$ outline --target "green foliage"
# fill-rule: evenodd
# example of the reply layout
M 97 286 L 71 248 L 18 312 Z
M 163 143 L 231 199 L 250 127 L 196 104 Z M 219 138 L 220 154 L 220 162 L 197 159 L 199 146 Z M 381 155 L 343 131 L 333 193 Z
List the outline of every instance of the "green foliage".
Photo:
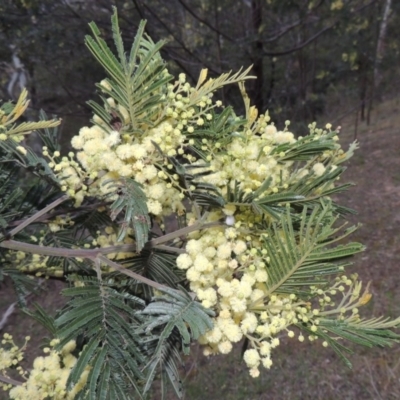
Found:
M 173 78 L 165 70 L 165 66 L 159 52 L 164 42 L 155 43 L 149 38 L 144 36 L 145 23 L 141 22 L 128 58 L 125 52 L 118 24 L 117 12 L 112 18 L 113 28 L 113 37 L 119 60 L 114 55 L 100 35 L 100 31 L 94 22 L 90 26 L 94 37 L 86 36 L 86 45 L 110 76 L 107 81 L 107 85 L 99 86 L 104 92 L 111 96 L 127 110 L 131 125 L 128 129 L 134 132 L 141 132 L 148 127 L 160 112 L 159 106 L 161 103 L 162 87 Z M 102 117 L 104 122 L 110 123 L 112 114 L 110 112 L 115 112 L 121 119 L 125 118 L 116 109 L 108 110 L 93 102 L 89 102 L 98 115 Z
M 331 246 L 355 231 L 354 227 L 341 234 L 338 234 L 343 227 L 333 227 L 338 218 L 332 216 L 330 204 L 322 204 L 316 207 L 310 212 L 305 206 L 300 217 L 297 221 L 293 221 L 288 207 L 286 214 L 281 216 L 279 223 L 274 223 L 270 229 L 266 230 L 264 245 L 270 256 L 270 262 L 269 266 L 270 278 L 266 284 L 267 291 L 266 295 L 273 293 L 292 293 L 303 297 L 309 295 L 309 291 L 304 292 L 305 287 L 327 283 L 322 277 L 341 273 L 345 264 L 342 260 L 363 250 L 364 246 L 358 243 L 349 243 L 345 245 Z
M 140 365 L 144 360 L 139 350 L 140 338 L 135 332 L 139 323 L 136 311 L 144 306 L 144 301 L 127 293 L 115 290 L 112 283 L 90 279 L 83 280 L 84 286 L 65 289 L 62 294 L 71 299 L 61 315 L 56 318 L 57 336 L 62 338 L 59 345 L 60 349 L 68 342 L 79 337 L 85 345 L 84 346 L 78 360 L 71 373 L 68 384 L 70 388 L 78 382 L 84 370 L 90 366 L 90 372 L 88 378 L 87 385 L 90 392 L 82 391 L 77 398 L 82 398 L 96 399 L 101 397 L 110 398 L 124 399 L 133 388 L 141 398 L 139 383 L 143 378 Z
M 148 391 L 152 384 L 158 367 L 164 377 L 166 374 L 179 398 L 183 395 L 183 390 L 179 372 L 180 356 L 177 350 L 181 348 L 186 356 L 190 351 L 189 344 L 197 339 L 208 330 L 212 328 L 212 320 L 209 318 L 215 314 L 210 310 L 204 308 L 197 302 L 193 298 L 182 286 L 179 291 L 171 289 L 161 290 L 165 295 L 155 297 L 152 302 L 140 313 L 148 317 L 140 328 L 140 332 L 151 337 L 143 341 L 143 347 L 147 352 L 151 351 L 152 356 L 149 362 L 146 366 L 147 378 L 144 388 L 144 394 Z M 165 386 L 164 379 L 161 383 Z
M 176 267 L 176 254 L 158 249 L 143 249 L 141 253 L 135 256 L 123 263 L 130 270 L 142 276 L 165 285 L 172 288 L 177 288 L 178 283 L 184 279 L 181 272 Z M 126 283 L 135 286 L 135 291 L 142 294 L 143 298 L 149 300 L 154 294 L 153 288 L 140 282 L 128 282 Z
M 125 179 L 120 185 L 116 184 L 112 184 L 111 188 L 116 188 L 116 194 L 114 194 L 117 198 L 111 206 L 111 219 L 115 220 L 122 210 L 124 210 L 124 220 L 116 241 L 120 242 L 123 241 L 127 233 L 127 230 L 130 225 L 135 230 L 136 246 L 136 250 L 138 253 L 141 251 L 148 239 L 148 235 L 150 227 L 150 219 L 149 219 L 145 196 L 138 183 L 130 179 Z

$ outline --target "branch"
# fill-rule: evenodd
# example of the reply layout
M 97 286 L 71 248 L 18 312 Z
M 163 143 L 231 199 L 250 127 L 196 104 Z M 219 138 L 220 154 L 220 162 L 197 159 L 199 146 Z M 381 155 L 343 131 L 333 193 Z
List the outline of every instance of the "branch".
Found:
M 218 221 L 216 222 L 205 223 L 200 220 L 194 224 L 175 231 L 164 235 L 157 238 L 153 239 L 146 243 L 145 248 L 150 249 L 174 239 L 183 236 L 185 236 L 192 232 L 199 230 L 223 225 L 223 222 Z
M 115 262 L 109 259 L 100 253 L 94 261 L 100 261 L 105 264 L 113 268 L 121 273 L 126 275 L 136 280 L 146 284 L 158 290 L 167 289 L 169 289 L 169 287 L 151 280 L 126 268 Z
M 232 42 L 236 41 L 231 37 L 221 31 L 217 29 L 209 23 L 204 19 L 200 17 L 196 14 L 194 12 L 183 0 L 178 0 L 179 3 L 196 19 L 208 27 L 215 32 L 222 36 L 226 39 Z
M 80 258 L 95 259 L 100 255 L 122 252 L 129 252 L 136 251 L 136 246 L 133 244 L 128 244 L 112 246 L 103 248 L 87 249 L 74 249 L 55 247 L 48 247 L 12 240 L 6 240 L 0 243 L 0 247 L 7 249 L 42 255 L 69 258 Z M 223 222 L 216 222 L 204 223 L 202 220 L 192 225 L 167 234 L 154 239 L 146 243 L 145 248 L 147 249 L 158 248 L 165 250 L 172 251 L 171 248 L 164 246 L 157 246 L 169 241 L 195 231 L 216 226 L 222 226 Z M 175 249 L 176 252 L 181 252 L 181 249 Z
M 186 251 L 184 248 L 180 248 L 171 246 L 163 245 L 158 245 L 153 247 L 157 249 L 174 253 L 182 254 L 187 252 Z
M 173 56 L 170 47 L 166 52 L 162 47 L 160 51 L 162 55 L 164 51 L 168 54 L 170 58 L 174 60 L 174 61 L 182 71 L 186 73 L 186 75 L 192 79 L 192 81 L 196 81 L 195 80 L 191 73 L 182 62 Z M 145 16 L 137 1 L 138 0 L 132 0 L 133 3 L 139 14 L 141 20 L 146 20 Z M 145 28 L 145 32 L 151 37 L 153 37 L 154 36 L 149 33 L 149 31 L 148 23 Z M 124 20 L 131 24 L 131 21 L 127 20 L 124 16 L 125 15 L 121 15 L 120 18 L 124 18 Z M 186 59 L 184 62 L 187 63 Z
M 161 19 L 150 7 L 145 4 L 144 5 L 144 6 L 154 17 L 167 31 L 182 48 L 183 50 L 189 54 L 192 58 L 197 60 L 200 65 L 204 65 L 211 71 L 217 74 L 219 74 L 219 72 L 215 70 L 212 66 L 205 65 L 204 60 L 202 60 L 194 53 L 189 49 L 187 47 L 174 33 Z
M 284 51 L 278 52 L 263 52 L 262 55 L 265 56 L 281 56 L 290 54 L 299 50 L 305 47 L 316 39 L 324 33 L 334 27 L 339 21 L 337 21 L 332 24 L 318 32 L 307 40 L 299 45 L 290 49 Z
M 13 236 L 15 235 L 29 225 L 46 213 L 65 201 L 70 198 L 66 195 L 64 195 L 51 203 L 43 209 L 33 215 L 21 223 L 15 228 L 9 232 L 9 235 Z
M 54 247 L 47 247 L 11 240 L 7 240 L 0 243 L 0 247 L 8 249 L 30 253 L 43 255 L 70 258 L 82 258 L 95 259 L 100 254 L 109 254 L 119 252 L 135 251 L 135 246 L 131 244 L 112 246 L 104 248 L 86 249 L 73 249 Z
M 5 383 L 10 384 L 15 386 L 19 386 L 23 385 L 23 382 L 18 381 L 11 378 L 7 377 L 3 375 L 0 375 L 0 381 L 4 382 Z
M 304 23 L 306 23 L 306 21 L 299 20 L 295 22 L 281 30 L 274 36 L 265 39 L 261 39 L 263 43 L 267 43 L 275 41 L 299 25 L 301 25 Z
M 304 42 L 297 46 L 290 49 L 279 52 L 263 52 L 262 56 L 272 56 L 270 57 L 287 55 L 302 49 L 312 42 L 324 33 L 334 27 L 339 21 L 339 19 L 332 23 L 332 24 L 321 30 Z M 276 36 L 272 38 L 262 41 L 264 42 L 268 42 L 278 38 L 296 26 L 297 26 L 297 23 L 293 23 L 295 24 L 289 26 L 287 30 L 284 30 Z M 375 3 L 378 0 L 371 0 L 370 2 L 361 6 L 353 11 L 353 13 L 358 13 Z

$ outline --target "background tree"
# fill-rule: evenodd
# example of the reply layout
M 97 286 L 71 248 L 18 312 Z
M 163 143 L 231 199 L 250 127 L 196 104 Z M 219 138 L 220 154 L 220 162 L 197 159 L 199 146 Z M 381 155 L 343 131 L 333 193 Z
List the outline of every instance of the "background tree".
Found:
M 242 66 L 253 65 L 253 72 L 259 78 L 249 86 L 249 92 L 260 110 L 268 108 L 278 124 L 287 119 L 296 120 L 304 130 L 308 121 L 315 119 L 326 109 L 328 97 L 338 91 L 348 98 L 359 99 L 362 119 L 366 116 L 366 110 L 373 105 L 368 101 L 375 96 L 374 84 L 378 59 L 382 75 L 394 68 L 399 58 L 395 36 L 398 24 L 398 5 L 390 5 L 386 0 L 278 1 L 245 0 L 241 1 L 221 0 L 172 0 L 167 4 L 161 0 L 95 1 L 9 0 L 2 2 L 0 22 L 3 97 L 12 78 L 12 54 L 18 54 L 28 77 L 34 109 L 44 108 L 48 113 L 55 113 L 67 119 L 66 131 L 75 129 L 69 123 L 79 123 L 88 118 L 89 112 L 86 102 L 93 92 L 93 83 L 101 78 L 98 68 L 85 54 L 82 38 L 87 31 L 87 23 L 93 19 L 110 39 L 107 23 L 113 3 L 119 7 L 121 26 L 124 38 L 132 37 L 141 19 L 148 20 L 146 31 L 155 39 L 167 38 L 168 42 L 162 51 L 163 56 L 170 64 L 171 71 L 184 71 L 192 82 L 203 66 L 215 75 L 231 69 L 236 70 Z M 220 96 L 236 106 L 242 105 L 239 94 L 236 89 L 225 88 Z M 384 78 L 380 90 L 382 94 L 387 88 Z M 389 51 L 382 56 L 383 43 Z

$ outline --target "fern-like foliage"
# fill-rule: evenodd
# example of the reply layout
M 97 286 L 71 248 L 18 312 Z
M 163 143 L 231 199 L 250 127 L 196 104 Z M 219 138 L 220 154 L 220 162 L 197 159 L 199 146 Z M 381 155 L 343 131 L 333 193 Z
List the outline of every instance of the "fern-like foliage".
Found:
M 2 120 L 4 124 L 0 129 L 8 137 L 4 140 L 0 140 L 0 242 L 11 238 L 11 233 L 20 223 L 40 210 L 60 195 L 57 180 L 45 160 L 34 153 L 30 148 L 26 146 L 27 153 L 23 154 L 18 149 L 19 143 L 10 137 L 10 129 L 18 129 L 20 133 L 25 130 L 18 128 L 14 118 L 22 112 L 19 108 L 25 109 L 26 103 L 25 92 L 21 94 L 25 101 L 18 101 L 16 105 L 9 103 L 3 104 L 1 108 L 3 115 Z M 38 286 L 35 280 L 20 271 L 14 255 L 0 247 L 0 280 L 8 277 L 14 285 L 20 307 L 26 307 L 26 296 L 36 290 Z M 24 231 L 17 233 L 14 237 L 26 241 L 31 241 L 30 237 L 43 226 L 33 224 L 29 228 L 29 233 Z M 59 122 L 43 120 L 43 124 L 31 125 L 33 129 L 45 128 L 50 130 L 52 126 L 57 126 Z
M 140 337 L 136 332 L 138 323 L 137 310 L 144 307 L 144 301 L 130 294 L 117 291 L 106 282 L 88 278 L 83 281 L 84 286 L 65 289 L 63 295 L 71 298 L 66 307 L 55 321 L 57 335 L 60 339 L 60 348 L 71 340 L 80 337 L 85 344 L 78 360 L 71 373 L 68 383 L 69 388 L 73 387 L 80 378 L 85 369 L 90 369 L 86 387 L 78 394 L 77 399 L 128 399 L 133 391 L 141 398 L 141 390 L 139 383 L 144 377 L 141 370 L 144 360 L 140 350 Z
M 306 206 L 297 222 L 293 220 L 288 207 L 286 215 L 282 215 L 278 223 L 273 223 L 272 227 L 266 231 L 264 245 L 270 259 L 268 267 L 269 279 L 266 283 L 267 294 L 278 293 L 293 293 L 303 296 L 308 292 L 307 287 L 323 283 L 322 278 L 327 275 L 338 274 L 346 264 L 343 260 L 363 250 L 364 246 L 358 243 L 350 243 L 343 245 L 336 245 L 336 242 L 344 238 L 354 231 L 353 227 L 340 234 L 341 227 L 333 227 L 338 218 L 333 216 L 329 203 L 320 203 L 320 206 L 314 208 L 310 215 Z
M 50 152 L 52 155 L 56 151 L 60 151 L 59 137 L 60 133 L 59 126 L 51 126 L 47 125 L 42 129 L 37 130 L 37 132 L 44 145 Z M 41 110 L 39 114 L 40 121 L 48 121 L 49 119 L 45 111 Z
M 251 66 L 244 70 L 241 69 L 237 72 L 233 74 L 230 72 L 221 74 L 218 78 L 206 80 L 207 74 L 207 70 L 202 70 L 197 84 L 195 89 L 190 96 L 190 100 L 187 106 L 188 108 L 198 103 L 200 99 L 209 94 L 214 92 L 224 86 L 236 83 L 242 82 L 248 79 L 254 79 L 256 76 L 250 76 L 249 73 L 252 67 Z
M 14 124 L 24 113 L 28 107 L 29 103 L 27 90 L 24 87 L 15 105 L 11 103 L 7 103 L 3 104 L 0 110 L 0 133 L 7 133 L 7 136 L 15 136 L 28 134 L 35 130 L 50 128 L 60 125 L 61 120 L 42 120 L 38 122 L 25 122 L 18 124 Z
M 17 303 L 23 310 L 27 310 L 27 301 L 26 297 L 32 293 L 39 292 L 40 289 L 36 280 L 32 279 L 33 278 L 22 273 L 19 269 L 14 267 L 11 263 L 3 262 L 0 269 L 0 284 L 6 277 L 10 279 L 14 288 L 17 298 Z
M 327 342 L 345 363 L 350 368 L 353 366 L 344 353 L 352 353 L 352 351 L 337 339 L 340 338 L 358 345 L 369 347 L 379 346 L 383 347 L 390 346 L 395 342 L 400 341 L 400 335 L 390 330 L 398 327 L 400 323 L 400 318 L 392 320 L 381 318 L 363 319 L 351 319 L 341 320 L 326 318 L 321 318 L 318 331 L 314 333 L 308 328 L 301 326 L 301 329 L 305 330 L 310 334 L 316 335 Z
M 332 150 L 336 148 L 336 143 L 332 140 L 335 136 L 337 132 L 333 132 L 328 134 L 322 139 L 317 141 L 313 140 L 312 136 L 308 136 L 304 138 L 298 139 L 296 143 L 292 144 L 288 143 L 281 144 L 273 149 L 272 154 L 278 154 L 283 152 L 286 154 L 281 157 L 281 162 L 288 161 L 305 161 L 309 160 L 315 156 L 320 154 L 325 151 Z
M 3 141 L 0 140 L 0 149 L 3 150 L 3 159 L 7 162 L 11 162 L 15 166 L 16 164 L 26 171 L 39 177 L 53 186 L 58 184 L 58 180 L 54 173 L 44 158 L 38 155 L 30 148 L 26 146 L 26 153 L 24 154 L 18 151 L 19 144 L 11 138 Z
M 192 88 L 182 73 L 174 85 L 159 52 L 163 42 L 154 43 L 144 32 L 145 22 L 141 23 L 131 48 L 127 53 L 122 41 L 117 12 L 113 12 L 112 27 L 116 55 L 109 47 L 95 23 L 90 24 L 93 36 L 86 36 L 87 47 L 109 75 L 98 86 L 102 103 L 89 102 L 95 113 L 92 121 L 96 126 L 82 130 L 72 143 L 79 152 L 76 160 L 61 157 L 57 128 L 59 121 L 49 120 L 42 111 L 39 122 L 16 122 L 28 106 L 27 94 L 24 90 L 16 104 L 6 103 L 0 107 L 0 277 L 12 278 L 22 305 L 25 295 L 35 289 L 34 280 L 24 275 L 44 275 L 66 280 L 70 286 L 61 293 L 69 300 L 53 321 L 39 305 L 30 315 L 45 326 L 59 341 L 60 361 L 67 343 L 75 340 L 77 361 L 68 379 L 67 390 L 84 385 L 75 399 L 117 399 L 148 398 L 153 381 L 160 375 L 163 395 L 170 383 L 178 397 L 182 398 L 181 353 L 189 354 L 191 343 L 199 339 L 210 346 L 207 351 L 226 352 L 243 337 L 255 350 L 262 347 L 263 365 L 268 366 L 267 346 L 275 347 L 277 336 L 292 325 L 331 346 L 347 362 L 342 339 L 368 346 L 385 346 L 400 339 L 391 329 L 400 326 L 400 320 L 360 319 L 357 309 L 371 298 L 368 290 L 360 297 L 361 283 L 341 274 L 349 257 L 365 249 L 360 243 L 342 243 L 356 228 L 341 223 L 341 218 L 351 211 L 328 198 L 348 188 L 350 184 L 336 185 L 344 169 L 339 164 L 351 156 L 357 145 L 353 144 L 345 154 L 337 143 L 336 132 L 310 129 L 310 135 L 296 140 L 286 128 L 282 133 L 271 125 L 267 114 L 259 116 L 246 93 L 243 82 L 251 77 L 248 69 L 207 80 L 207 70 L 202 70 L 196 86 Z M 238 117 L 231 107 L 221 108 L 222 103 L 211 99 L 214 90 L 237 82 L 244 99 L 245 117 Z M 29 130 L 38 130 L 39 137 L 47 149 L 40 155 L 21 142 Z M 253 375 L 258 375 L 257 362 L 245 358 Z M 145 155 L 136 154 L 134 146 L 146 146 Z M 338 305 L 326 293 L 342 298 Z M 138 174 L 150 166 L 152 174 Z M 102 162 L 103 150 L 111 157 Z M 122 145 L 133 151 L 124 155 Z M 114 154 L 121 163 L 112 163 Z
M 179 376 L 179 368 L 176 363 L 180 361 L 179 350 L 182 349 L 185 354 L 189 354 L 189 346 L 192 340 L 196 340 L 208 330 L 212 328 L 212 322 L 210 317 L 214 315 L 212 311 L 203 307 L 202 305 L 194 300 L 192 295 L 186 291 L 182 286 L 180 290 L 166 289 L 162 289 L 163 295 L 154 298 L 152 302 L 140 313 L 149 317 L 140 328 L 139 332 L 152 335 L 151 339 L 145 342 L 144 346 L 152 355 L 150 361 L 146 367 L 147 379 L 144 388 L 144 394 L 148 391 L 153 381 L 158 368 L 167 375 L 179 398 L 181 398 L 183 393 Z M 180 346 L 177 348 L 176 344 L 177 340 L 180 341 Z
M 112 20 L 114 42 L 117 50 L 118 59 L 113 53 L 100 35 L 100 30 L 93 21 L 90 26 L 94 37 L 86 36 L 86 45 L 98 61 L 109 74 L 108 87 L 99 86 L 101 90 L 113 98 L 128 111 L 130 123 L 128 129 L 130 133 L 135 132 L 141 133 L 145 129 L 153 125 L 153 121 L 159 116 L 161 117 L 161 110 L 159 106 L 161 104 L 162 88 L 173 78 L 166 72 L 164 62 L 161 57 L 159 51 L 164 42 L 154 43 L 148 36 L 144 34 L 145 22 L 141 23 L 129 54 L 126 54 L 120 32 L 117 13 L 115 10 Z M 93 101 L 89 103 L 97 114 L 110 126 L 113 114 L 119 115 L 120 119 L 125 119 L 118 109 L 106 109 Z
M 40 304 L 35 303 L 34 306 L 34 311 L 26 310 L 25 309 L 25 313 L 34 319 L 38 322 L 49 331 L 53 337 L 55 337 L 57 333 L 57 329 L 55 325 L 54 318 L 52 318 L 44 308 L 39 305 Z
M 150 221 L 146 201 L 146 197 L 138 183 L 131 179 L 124 179 L 121 185 L 114 183 L 110 186 L 116 188 L 116 194 L 117 198 L 111 206 L 111 219 L 115 220 L 120 213 L 124 210 L 124 216 L 118 236 L 117 241 L 122 241 L 126 236 L 128 228 L 131 227 L 135 230 L 136 248 L 137 253 L 141 251 L 148 239 L 148 235 L 150 227 Z
M 182 273 L 182 271 L 177 269 L 176 264 L 177 253 L 171 253 L 157 249 L 143 249 L 140 254 L 122 261 L 122 265 L 128 269 L 140 275 L 153 281 L 176 289 L 178 286 L 185 278 Z M 129 280 L 126 283 L 134 293 L 149 301 L 153 297 L 154 292 L 153 288 L 141 282 Z M 118 275 L 118 273 L 112 273 L 110 276 Z

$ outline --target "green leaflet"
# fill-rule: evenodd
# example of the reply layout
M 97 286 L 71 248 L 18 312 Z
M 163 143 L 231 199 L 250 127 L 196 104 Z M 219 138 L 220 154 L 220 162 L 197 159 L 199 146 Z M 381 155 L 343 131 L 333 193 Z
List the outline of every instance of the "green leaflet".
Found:
M 306 326 L 298 324 L 299 328 L 326 341 L 334 350 L 349 368 L 352 367 L 351 363 L 344 354 L 353 352 L 338 340 L 343 339 L 356 344 L 368 347 L 379 346 L 383 347 L 390 346 L 394 343 L 399 341 L 400 336 L 389 329 L 400 327 L 400 318 L 392 320 L 388 318 L 379 317 L 366 320 L 353 321 L 322 318 L 321 317 L 317 332 L 313 332 Z
M 90 25 L 93 37 L 87 35 L 85 41 L 87 46 L 96 59 L 103 67 L 109 75 L 108 83 L 111 89 L 99 86 L 100 89 L 114 99 L 127 110 L 130 121 L 129 133 L 140 133 L 151 124 L 159 114 L 162 94 L 161 90 L 172 78 L 168 73 L 164 73 L 165 65 L 159 52 L 164 42 L 155 43 L 148 37 L 144 33 L 145 22 L 141 22 L 139 28 L 128 57 L 125 51 L 118 23 L 118 16 L 115 7 L 112 19 L 112 26 L 114 42 L 117 50 L 118 58 L 112 52 L 105 41 L 101 37 L 100 31 L 94 21 Z M 110 123 L 112 116 L 111 111 L 120 115 L 118 109 L 107 109 L 94 102 L 89 102 L 95 111 L 106 123 Z
M 136 246 L 136 251 L 139 253 L 144 246 L 148 239 L 148 235 L 150 227 L 150 221 L 146 201 L 146 197 L 141 188 L 141 185 L 132 179 L 124 178 L 119 184 L 115 183 L 109 186 L 116 188 L 116 192 L 118 197 L 111 206 L 111 219 L 115 220 L 120 213 L 124 210 L 124 217 L 118 236 L 117 241 L 123 241 L 127 233 L 128 228 L 131 227 L 135 230 Z
M 106 398 L 112 398 L 111 393 L 115 387 L 121 386 L 126 394 L 133 390 L 141 399 L 141 390 L 139 383 L 143 377 L 141 369 L 144 359 L 139 347 L 140 337 L 135 333 L 138 320 L 136 316 L 137 311 L 143 308 L 145 302 L 129 294 L 120 293 L 105 283 L 89 278 L 83 280 L 85 286 L 66 289 L 63 294 L 71 298 L 65 309 L 55 321 L 57 335 L 60 339 L 59 349 L 69 341 L 81 337 L 85 344 L 69 378 L 68 384 L 71 388 L 80 378 L 84 370 L 89 367 L 90 371 L 86 385 L 87 390 L 90 387 L 89 397 L 85 397 L 86 389 L 81 392 L 78 398 L 98 398 L 102 396 Z M 104 379 L 108 382 L 106 386 Z M 101 393 L 105 390 L 107 394 Z
M 311 215 L 307 215 L 308 209 L 304 208 L 301 218 L 301 223 L 298 231 L 293 228 L 293 223 L 289 208 L 281 217 L 280 221 L 276 223 L 267 231 L 268 235 L 264 243 L 264 247 L 268 252 L 270 260 L 267 270 L 269 278 L 266 283 L 267 295 L 275 292 L 282 293 L 299 293 L 299 286 L 309 285 L 316 276 L 320 276 L 326 266 L 326 261 L 330 262 L 343 259 L 365 249 L 361 244 L 353 243 L 332 247 L 327 246 L 330 238 L 332 243 L 347 236 L 350 232 L 346 232 L 337 237 L 332 236 L 337 233 L 337 229 L 332 227 L 337 218 L 332 217 L 329 203 L 322 203 L 313 209 Z M 339 272 L 334 267 L 332 271 Z
M 161 296 L 153 298 L 153 301 L 140 313 L 148 317 L 140 328 L 138 332 L 146 335 L 153 334 L 152 338 L 144 344 L 145 349 L 152 355 L 151 360 L 146 368 L 147 376 L 144 393 L 148 391 L 154 379 L 158 367 L 163 368 L 180 399 L 183 395 L 178 370 L 175 363 L 180 362 L 179 350 L 182 348 L 185 354 L 189 354 L 189 346 L 192 341 L 197 339 L 208 330 L 212 328 L 212 322 L 210 317 L 215 314 L 210 310 L 206 309 L 193 299 L 191 295 L 181 287 L 180 291 L 171 289 L 162 290 L 165 294 Z
M 308 160 L 321 153 L 328 150 L 333 150 L 338 147 L 338 146 L 332 138 L 337 135 L 337 132 L 331 132 L 322 140 L 318 140 L 314 141 L 312 136 L 307 136 L 301 139 L 298 139 L 296 143 L 292 144 L 290 143 L 286 143 L 278 146 L 273 150 L 272 154 L 278 154 L 284 151 L 285 155 L 281 159 L 281 161 L 286 161 L 290 160 L 303 161 Z

